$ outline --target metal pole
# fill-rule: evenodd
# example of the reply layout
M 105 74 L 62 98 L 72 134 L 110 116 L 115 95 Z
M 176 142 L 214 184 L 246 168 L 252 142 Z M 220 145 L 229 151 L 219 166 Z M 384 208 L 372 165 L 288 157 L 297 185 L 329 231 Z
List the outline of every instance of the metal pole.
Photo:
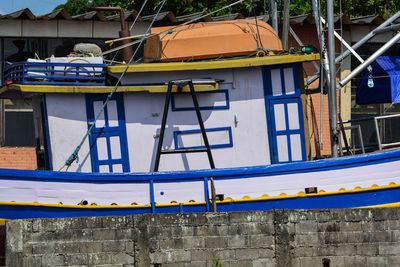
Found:
M 391 25 L 387 27 L 379 29 L 375 29 L 373 32 L 376 34 L 387 33 L 385 32 L 394 31 L 398 31 L 400 28 L 400 24 L 395 24 L 397 25 Z
M 365 62 L 364 61 L 354 49 L 343 39 L 341 35 L 340 35 L 335 31 L 334 30 L 334 34 L 337 39 L 347 48 L 349 52 L 355 56 L 360 62 L 361 63 Z M 326 23 L 324 19 L 322 18 L 321 17 L 321 21 L 324 25 Z M 370 66 L 368 66 L 368 69 L 371 73 L 372 71 L 372 67 Z M 336 63 L 338 63 L 337 61 Z
M 277 0 L 271 0 L 269 1 L 270 9 L 270 16 L 271 24 L 273 28 L 279 37 L 278 23 L 277 12 Z
M 337 121 L 337 116 L 336 81 L 336 76 L 335 53 L 335 45 L 334 28 L 333 5 L 333 0 L 327 0 L 327 8 L 328 36 L 328 50 L 329 62 L 330 82 L 328 90 L 329 112 L 330 125 L 331 141 L 331 149 L 332 157 L 335 158 L 338 156 L 338 150 L 337 152 L 338 144 Z
M 325 49 L 325 37 L 323 33 L 323 26 L 321 21 L 320 10 L 320 6 L 318 0 L 313 0 L 312 3 L 314 14 L 316 25 L 317 33 L 320 45 L 321 53 L 321 66 L 323 67 L 322 71 L 324 71 L 325 78 L 327 82 L 327 84 L 330 84 L 330 78 L 327 52 Z M 320 82 L 322 86 L 324 85 L 323 81 Z M 317 78 L 321 75 L 317 74 Z M 308 85 L 312 82 L 308 83 L 308 79 L 307 82 Z M 315 81 L 316 79 L 312 80 Z M 321 137 L 322 139 L 322 134 Z
M 282 39 L 283 49 L 287 51 L 288 49 L 288 45 L 289 21 L 290 2 L 290 0 L 282 0 L 284 1 L 283 14 L 282 34 Z
M 373 54 L 363 63 L 361 64 L 347 76 L 342 80 L 338 83 L 338 88 L 340 88 L 346 85 L 349 81 L 366 68 L 381 55 L 392 46 L 397 43 L 400 39 L 400 32 L 399 32 L 390 40 L 386 43 Z
M 375 36 L 377 31 L 387 26 L 396 20 L 400 17 L 400 11 L 399 11 L 383 23 L 376 28 L 376 29 L 365 36 L 359 41 L 355 44 L 352 47 L 353 50 L 356 50 L 365 43 L 367 42 Z M 335 63 L 338 63 L 344 59 L 351 54 L 351 52 L 347 50 L 335 59 Z M 311 77 L 307 80 L 307 84 L 310 84 L 318 78 L 319 74 L 320 73 L 317 73 Z

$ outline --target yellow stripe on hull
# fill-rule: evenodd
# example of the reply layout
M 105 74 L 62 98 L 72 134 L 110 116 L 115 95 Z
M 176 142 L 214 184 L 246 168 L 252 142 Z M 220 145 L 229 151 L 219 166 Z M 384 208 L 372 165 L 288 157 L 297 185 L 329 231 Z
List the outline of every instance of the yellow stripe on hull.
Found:
M 305 194 L 304 192 L 300 192 L 295 195 L 287 195 L 282 193 L 281 195 L 271 197 L 267 195 L 262 196 L 257 198 L 252 198 L 245 196 L 241 199 L 233 199 L 228 197 L 221 201 L 217 201 L 217 203 L 223 203 L 236 202 L 234 203 L 244 202 L 276 200 L 280 200 L 297 198 L 308 197 L 316 197 L 334 195 L 365 192 L 372 191 L 389 189 L 400 188 L 400 184 L 391 183 L 385 186 L 380 186 L 374 185 L 368 188 L 363 188 L 357 187 L 351 190 L 341 189 L 338 191 L 326 192 L 322 190 L 317 193 L 309 194 Z M 29 206 L 52 207 L 68 208 L 89 209 L 112 209 L 119 208 L 117 209 L 132 208 L 148 208 L 152 206 L 150 204 L 144 205 L 139 205 L 135 204 L 129 205 L 98 205 L 94 204 L 90 205 L 75 205 L 59 203 L 60 204 L 48 204 L 35 202 L 33 203 L 27 203 L 11 201 L 9 202 L 0 202 L 0 205 L 21 206 Z M 203 205 L 207 204 L 203 201 L 201 202 L 170 203 L 162 204 L 156 204 L 155 207 L 163 207 L 183 205 L 184 206 L 199 205 Z M 380 205 L 360 207 L 358 208 L 393 207 L 397 207 L 394 205 L 400 205 L 400 203 L 389 203 Z
M 4 87 L 0 90 L 0 95 L 10 90 L 15 90 L 19 91 L 23 93 L 109 93 L 113 90 L 114 86 L 68 86 L 60 85 L 62 86 L 50 85 L 30 85 L 16 84 L 12 84 Z M 166 83 L 165 85 L 146 85 L 124 86 L 119 86 L 116 92 L 139 92 L 162 93 L 166 93 L 168 86 Z M 213 84 L 194 84 L 195 91 L 199 92 L 214 91 L 218 90 L 218 82 Z M 190 92 L 189 86 L 182 87 L 182 92 Z M 174 85 L 171 92 L 177 92 L 177 87 Z

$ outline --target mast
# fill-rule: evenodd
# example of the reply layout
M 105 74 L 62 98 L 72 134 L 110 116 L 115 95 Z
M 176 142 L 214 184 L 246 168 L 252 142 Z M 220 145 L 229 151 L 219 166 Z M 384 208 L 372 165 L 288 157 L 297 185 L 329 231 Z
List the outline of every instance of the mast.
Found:
M 328 50 L 329 70 L 330 76 L 328 92 L 329 119 L 330 123 L 331 149 L 332 157 L 335 158 L 338 156 L 337 150 L 338 144 L 337 118 L 337 109 L 336 86 L 336 76 L 335 53 L 334 25 L 333 8 L 333 0 L 327 0 L 327 4 L 326 9 L 327 13 L 328 33 Z

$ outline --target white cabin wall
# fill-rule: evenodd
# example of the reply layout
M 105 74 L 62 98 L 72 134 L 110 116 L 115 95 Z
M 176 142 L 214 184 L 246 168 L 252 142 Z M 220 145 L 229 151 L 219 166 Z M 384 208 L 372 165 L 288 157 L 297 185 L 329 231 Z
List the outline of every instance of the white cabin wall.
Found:
M 201 110 L 202 115 L 206 128 L 231 127 L 232 131 L 233 147 L 211 149 L 216 168 L 263 165 L 270 164 L 270 159 L 262 75 L 261 68 L 242 68 L 244 69 L 226 70 L 175 72 L 173 76 L 169 73 L 159 73 L 155 74 L 145 73 L 138 75 L 129 74 L 125 79 L 127 83 L 167 82 L 173 79 L 193 78 L 191 79 L 206 78 L 224 80 L 220 85 L 220 90 L 228 89 L 229 93 L 230 108 L 221 110 Z M 160 130 L 165 98 L 165 94 L 136 93 L 126 93 L 124 98 L 127 134 L 131 171 L 149 171 L 153 170 L 158 138 L 154 138 Z M 210 167 L 206 153 L 188 153 L 186 154 L 177 154 L 161 155 L 159 171 L 175 170 L 202 169 Z M 199 129 L 195 111 L 172 111 L 170 104 L 166 131 L 162 148 L 174 149 L 173 130 L 188 130 Z M 188 106 L 193 105 L 190 99 Z
M 45 98 L 47 110 L 47 114 L 50 140 L 52 167 L 53 165 L 53 170 L 58 170 L 64 166 L 65 162 L 85 135 L 88 128 L 87 126 L 86 103 L 84 94 L 46 94 Z M 74 172 L 91 172 L 91 163 L 88 138 L 83 144 L 79 153 L 79 164 L 75 160 L 67 171 Z

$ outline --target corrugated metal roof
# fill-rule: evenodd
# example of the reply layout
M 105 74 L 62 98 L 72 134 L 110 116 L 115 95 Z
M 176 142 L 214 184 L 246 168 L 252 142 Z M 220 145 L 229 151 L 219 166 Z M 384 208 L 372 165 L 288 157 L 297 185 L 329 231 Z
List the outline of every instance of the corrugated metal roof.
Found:
M 38 20 L 94 20 L 106 22 L 107 21 L 119 21 L 120 17 L 119 14 L 109 16 L 105 16 L 103 11 L 92 11 L 74 16 L 72 16 L 64 9 L 59 9 L 44 15 L 36 16 L 27 8 L 7 14 L 0 15 L 0 20 L 9 19 Z M 155 26 L 166 25 L 174 25 L 192 20 L 207 14 L 206 12 L 200 12 L 188 15 L 180 16 L 176 17 L 172 12 L 167 11 L 159 14 L 155 21 Z M 355 18 L 351 18 L 346 15 L 337 15 L 334 19 L 335 23 L 339 23 L 340 21 L 344 24 L 369 24 L 380 25 L 384 20 L 382 16 L 378 15 L 373 15 Z M 312 15 L 308 14 L 296 16 L 290 17 L 290 24 L 314 24 L 315 21 Z M 200 21 L 217 21 L 241 19 L 245 18 L 242 14 L 238 13 L 221 16 L 212 17 L 208 16 L 199 20 Z M 134 21 L 137 15 L 138 15 L 136 11 L 128 11 L 124 12 L 126 21 Z M 137 21 L 142 21 L 151 22 L 156 14 L 139 17 Z M 260 16 L 256 17 L 265 21 L 270 17 L 267 15 Z
M 246 18 L 240 13 L 234 13 L 236 14 L 231 14 L 220 16 L 212 17 L 212 20 L 215 21 L 222 21 L 229 20 L 242 19 Z
M 91 11 L 89 12 L 77 15 L 72 17 L 72 19 L 85 20 L 93 20 L 106 21 L 108 20 L 106 16 L 105 16 L 103 12 L 99 11 Z
M 135 19 L 138 15 L 137 11 L 128 11 L 124 12 L 125 21 L 134 21 Z M 107 20 L 112 21 L 120 21 L 120 14 L 114 14 L 116 15 L 106 16 Z M 138 21 L 143 21 L 143 19 L 139 16 L 137 20 Z
M 371 15 L 369 16 L 365 16 L 352 19 L 351 20 L 352 24 L 374 24 L 378 25 L 384 22 L 384 20 L 381 16 L 377 15 Z
M 190 21 L 197 18 L 204 16 L 205 16 L 205 17 L 201 19 L 197 20 L 200 21 L 207 22 L 211 22 L 212 20 L 211 16 L 208 15 L 207 14 L 207 12 L 198 12 L 193 14 L 180 16 L 176 17 L 177 21 L 180 22 L 185 22 Z
M 24 8 L 26 9 L 22 9 L 18 11 L 17 11 L 7 14 L 1 16 L 0 19 L 6 18 L 7 19 L 26 19 L 35 20 L 36 18 L 36 16 L 31 12 L 29 8 Z
M 168 11 L 164 12 L 162 12 L 156 17 L 155 22 L 165 21 L 167 20 L 173 23 L 177 23 L 178 22 L 175 16 L 172 12 Z M 152 15 L 142 16 L 143 21 L 147 21 L 151 22 L 154 18 L 157 15 L 155 14 Z
M 38 19 L 50 20 L 53 19 L 60 19 L 71 20 L 72 18 L 68 12 L 64 9 L 57 9 L 59 10 L 55 10 L 47 14 L 46 14 L 36 17 Z

